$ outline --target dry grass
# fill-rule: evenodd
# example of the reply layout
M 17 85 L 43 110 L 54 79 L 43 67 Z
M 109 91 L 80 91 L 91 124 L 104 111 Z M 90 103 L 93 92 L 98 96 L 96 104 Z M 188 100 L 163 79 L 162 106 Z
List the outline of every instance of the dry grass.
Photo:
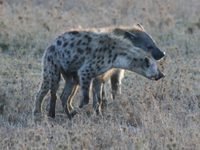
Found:
M 0 0 L 0 7 L 0 85 L 0 138 L 1 149 L 95 149 L 108 149 L 165 150 L 198 150 L 200 147 L 200 51 L 200 8 L 199 0 L 160 0 L 162 1 L 154 0 L 150 1 L 146 0 L 136 1 L 126 0 L 106 1 L 108 0 L 97 1 L 89 0 L 85 1 L 73 0 L 66 1 L 62 0 L 57 1 L 51 0 L 44 2 L 41 0 L 20 0 L 16 1 L 12 0 Z M 40 117 L 34 119 L 33 112 L 35 95 L 38 89 L 40 81 L 41 65 L 41 58 L 45 49 L 59 33 L 69 29 L 82 27 L 85 28 L 123 25 L 128 26 L 138 22 L 143 24 L 146 29 L 154 38 L 160 48 L 166 52 L 167 56 L 161 63 L 166 74 L 166 78 L 160 81 L 156 82 L 151 81 L 133 73 L 127 72 L 123 80 L 122 95 L 118 96 L 116 101 L 110 101 L 106 110 L 103 118 L 95 116 L 90 105 L 80 114 L 70 121 L 62 111 L 61 102 L 58 100 L 57 111 L 57 115 L 55 119 L 48 118 L 46 114 L 49 107 L 49 94 L 44 103 L 44 114 Z M 75 107 L 80 99 L 80 94 L 77 94 L 74 103 Z M 63 87 L 63 82 L 60 87 L 59 95 Z

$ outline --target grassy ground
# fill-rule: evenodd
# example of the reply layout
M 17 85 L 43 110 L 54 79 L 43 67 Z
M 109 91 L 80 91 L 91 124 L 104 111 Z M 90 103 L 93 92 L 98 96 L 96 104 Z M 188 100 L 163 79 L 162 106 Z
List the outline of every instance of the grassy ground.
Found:
M 0 141 L 1 149 L 70 149 L 109 149 L 164 150 L 196 150 L 200 149 L 200 55 L 200 5 L 199 0 L 163 0 L 142 1 L 122 0 L 110 1 L 104 0 L 100 1 L 96 0 L 79 1 L 79 0 L 60 1 L 51 0 L 44 2 L 41 0 L 1 0 L 0 3 L 0 118 Z M 135 23 L 142 23 L 145 28 L 154 38 L 161 49 L 166 52 L 167 57 L 161 61 L 166 77 L 162 80 L 157 82 L 149 80 L 133 73 L 126 72 L 122 87 L 122 95 L 119 95 L 115 101 L 110 101 L 106 110 L 103 118 L 94 115 L 92 109 L 91 104 L 70 122 L 65 115 L 62 111 L 61 103 L 58 99 L 57 110 L 57 115 L 55 119 L 48 118 L 47 113 L 49 106 L 49 94 L 44 103 L 44 113 L 42 117 L 35 119 L 33 115 L 34 103 L 35 96 L 40 83 L 41 65 L 41 58 L 45 49 L 53 40 L 57 36 L 66 30 L 73 28 L 87 28 L 126 25 L 131 26 Z M 80 99 L 80 94 L 77 94 L 74 103 L 76 107 Z M 58 95 L 62 92 L 63 85 L 62 81 Z

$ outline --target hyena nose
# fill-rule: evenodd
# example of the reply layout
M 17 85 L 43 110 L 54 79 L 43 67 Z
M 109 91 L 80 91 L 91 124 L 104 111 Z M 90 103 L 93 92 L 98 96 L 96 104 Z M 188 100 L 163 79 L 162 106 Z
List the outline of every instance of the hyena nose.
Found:
M 165 56 L 165 52 L 160 51 L 159 55 L 158 53 L 156 59 L 157 60 L 159 61 L 160 60 Z
M 159 60 L 163 58 L 165 56 L 165 52 L 161 51 L 161 50 L 157 48 L 152 51 L 152 56 L 153 56 L 155 60 Z
M 165 52 L 162 52 L 161 57 L 162 59 L 165 55 Z
M 160 70 L 158 70 L 158 74 L 156 78 L 154 79 L 157 81 L 165 77 L 165 73 L 164 75 Z

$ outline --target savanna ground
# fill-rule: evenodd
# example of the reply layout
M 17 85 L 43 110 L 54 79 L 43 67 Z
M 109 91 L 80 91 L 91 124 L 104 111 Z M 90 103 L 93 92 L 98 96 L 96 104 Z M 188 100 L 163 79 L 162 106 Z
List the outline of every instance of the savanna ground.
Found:
M 0 149 L 53 149 L 108 149 L 165 150 L 196 150 L 200 149 L 200 8 L 200 4 L 199 0 L 127 0 L 89 0 L 85 1 L 73 0 L 66 1 L 62 0 L 50 0 L 46 1 L 38 0 L 1 0 L 0 3 L 0 118 Z M 150 33 L 157 43 L 160 49 L 166 52 L 166 58 L 161 61 L 162 69 L 166 75 L 164 79 L 157 82 L 149 80 L 134 73 L 126 72 L 122 87 L 122 95 L 119 95 L 115 101 L 109 100 L 107 109 L 105 109 L 103 118 L 93 114 L 91 104 L 82 112 L 70 121 L 62 111 L 61 103 L 58 99 L 57 110 L 57 116 L 53 119 L 47 117 L 49 105 L 49 94 L 46 98 L 44 105 L 44 112 L 41 118 L 34 118 L 33 113 L 35 96 L 39 87 L 41 76 L 41 61 L 42 55 L 46 47 L 51 44 L 54 38 L 66 30 L 73 28 L 90 28 L 114 26 L 131 26 L 135 23 L 142 23 L 148 33 Z M 77 107 L 80 99 L 79 92 L 74 99 L 74 106 Z M 62 80 L 58 94 L 62 92 L 63 84 Z

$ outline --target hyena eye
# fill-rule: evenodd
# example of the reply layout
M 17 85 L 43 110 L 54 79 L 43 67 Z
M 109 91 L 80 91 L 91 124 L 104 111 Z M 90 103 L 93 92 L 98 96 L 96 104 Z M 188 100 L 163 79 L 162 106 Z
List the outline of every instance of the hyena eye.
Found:
M 149 58 L 145 57 L 145 60 L 144 58 L 146 68 L 149 68 L 151 66 L 151 62 L 150 62 Z

